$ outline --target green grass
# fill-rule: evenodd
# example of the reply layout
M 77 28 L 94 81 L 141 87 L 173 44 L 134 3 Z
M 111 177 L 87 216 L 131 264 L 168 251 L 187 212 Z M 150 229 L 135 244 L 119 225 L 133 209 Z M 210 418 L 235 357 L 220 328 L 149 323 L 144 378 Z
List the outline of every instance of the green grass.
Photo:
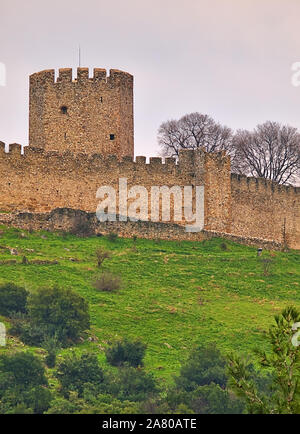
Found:
M 169 381 L 176 373 L 192 348 L 200 344 L 215 341 L 224 354 L 232 350 L 247 353 L 257 346 L 266 347 L 265 334 L 272 322 L 274 315 L 287 305 L 292 304 L 300 308 L 300 252 L 292 251 L 288 253 L 263 251 L 262 258 L 272 258 L 270 274 L 264 275 L 261 259 L 257 257 L 256 249 L 226 241 L 227 250 L 222 249 L 223 240 L 217 238 L 203 242 L 189 242 L 137 240 L 135 250 L 133 240 L 118 238 L 114 243 L 103 237 L 80 238 L 70 235 L 65 236 L 44 232 L 31 233 L 1 226 L 0 250 L 0 283 L 15 282 L 32 291 L 41 286 L 56 285 L 72 288 L 88 300 L 90 308 L 92 324 L 90 335 L 97 338 L 94 342 L 86 341 L 76 347 L 78 351 L 87 350 L 98 352 L 100 360 L 105 364 L 104 348 L 110 343 L 121 337 L 138 338 L 148 345 L 144 367 L 163 381 Z M 111 271 L 122 277 L 123 283 L 121 290 L 115 293 L 97 292 L 91 284 L 99 272 L 96 265 L 95 249 L 100 245 L 112 251 L 112 258 L 105 261 L 102 269 Z M 41 265 L 37 264 L 25 265 L 21 264 L 23 255 L 30 261 L 58 261 L 58 264 Z M 21 344 L 9 337 L 6 351 Z M 19 256 L 14 256 L 4 247 L 16 248 Z M 16 259 L 17 264 L 4 264 L 11 259 Z

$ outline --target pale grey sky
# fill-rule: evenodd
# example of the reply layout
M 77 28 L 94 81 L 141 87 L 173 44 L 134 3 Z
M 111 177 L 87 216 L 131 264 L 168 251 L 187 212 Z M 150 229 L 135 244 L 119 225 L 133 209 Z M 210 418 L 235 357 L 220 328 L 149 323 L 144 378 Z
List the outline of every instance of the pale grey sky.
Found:
M 287 123 L 300 128 L 300 87 L 291 86 L 291 64 L 300 60 L 300 0 L 133 0 L 89 0 L 85 2 L 76 0 L 55 0 L 45 2 L 41 0 L 0 0 L 0 62 L 6 64 L 7 74 L 6 87 L 0 86 L 0 141 L 28 144 L 28 75 L 47 68 L 78 67 L 78 43 L 82 52 L 82 66 L 93 67 L 117 68 L 133 73 L 135 81 L 135 154 L 151 156 L 159 152 L 156 139 L 157 130 L 161 122 L 195 111 L 208 114 L 221 123 L 233 128 L 253 128 L 256 124 L 271 120 Z

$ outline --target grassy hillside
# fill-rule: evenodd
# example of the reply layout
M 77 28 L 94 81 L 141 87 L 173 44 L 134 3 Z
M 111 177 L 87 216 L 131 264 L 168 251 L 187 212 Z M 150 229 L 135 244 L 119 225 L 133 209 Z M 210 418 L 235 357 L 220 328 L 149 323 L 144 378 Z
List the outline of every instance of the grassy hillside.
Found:
M 56 285 L 72 288 L 88 300 L 92 319 L 91 337 L 77 347 L 78 351 L 86 349 L 98 352 L 100 360 L 105 361 L 103 350 L 107 344 L 121 337 L 139 338 L 148 345 L 145 367 L 164 381 L 169 381 L 172 374 L 178 373 L 181 362 L 185 360 L 191 348 L 203 342 L 215 341 L 223 352 L 234 350 L 246 353 L 257 345 L 265 345 L 264 334 L 273 320 L 273 316 L 288 304 L 294 304 L 300 308 L 300 252 L 263 252 L 262 259 L 270 259 L 265 266 L 257 256 L 256 249 L 218 239 L 202 242 L 184 242 L 137 240 L 135 248 L 133 239 L 118 239 L 113 242 L 104 237 L 79 238 L 75 236 L 38 232 L 30 234 L 25 231 L 1 227 L 0 244 L 0 283 L 15 282 L 32 291 L 41 286 Z M 111 271 L 122 277 L 123 283 L 121 290 L 115 293 L 97 292 L 92 284 L 99 272 L 96 263 L 95 249 L 100 246 L 112 251 L 112 258 L 104 262 L 103 269 Z M 22 344 L 9 338 L 7 348 L 1 348 L 2 352 Z M 22 264 L 23 255 L 30 261 L 28 265 Z M 18 256 L 12 255 L 9 249 L 16 248 Z

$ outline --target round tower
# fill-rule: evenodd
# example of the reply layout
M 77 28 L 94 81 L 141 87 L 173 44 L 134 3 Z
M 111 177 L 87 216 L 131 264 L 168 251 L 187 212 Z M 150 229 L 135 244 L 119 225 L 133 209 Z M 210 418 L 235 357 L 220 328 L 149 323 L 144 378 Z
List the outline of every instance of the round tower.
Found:
M 73 81 L 71 68 L 59 69 L 59 75 L 55 82 L 55 72 L 52 68 L 30 75 L 29 121 L 29 145 L 51 151 L 57 151 L 61 153 L 69 150 L 76 153 L 115 155 L 119 158 L 126 156 L 134 157 L 133 118 L 133 76 L 128 73 L 119 70 L 111 69 L 108 77 L 105 69 L 95 68 L 93 72 L 93 77 L 89 78 L 89 68 L 77 68 L 77 77 Z

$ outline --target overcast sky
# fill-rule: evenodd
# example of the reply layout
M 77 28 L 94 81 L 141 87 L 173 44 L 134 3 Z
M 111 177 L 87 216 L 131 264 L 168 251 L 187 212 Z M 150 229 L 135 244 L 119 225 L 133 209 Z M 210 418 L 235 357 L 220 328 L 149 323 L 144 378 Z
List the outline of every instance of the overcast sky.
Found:
M 135 77 L 135 155 L 157 155 L 159 151 L 156 140 L 157 130 L 161 122 L 195 111 L 211 115 L 215 120 L 232 128 L 253 128 L 256 124 L 271 120 L 287 123 L 300 128 L 300 87 L 293 87 L 291 83 L 291 65 L 295 62 L 300 62 L 300 0 L 136 0 L 89 0 L 85 1 L 71 0 L 0 0 L 0 62 L 6 65 L 7 75 L 6 86 L 0 86 L 0 141 L 28 144 L 28 75 L 47 68 L 78 67 L 78 45 L 81 44 L 81 66 L 115 68 L 130 72 Z

